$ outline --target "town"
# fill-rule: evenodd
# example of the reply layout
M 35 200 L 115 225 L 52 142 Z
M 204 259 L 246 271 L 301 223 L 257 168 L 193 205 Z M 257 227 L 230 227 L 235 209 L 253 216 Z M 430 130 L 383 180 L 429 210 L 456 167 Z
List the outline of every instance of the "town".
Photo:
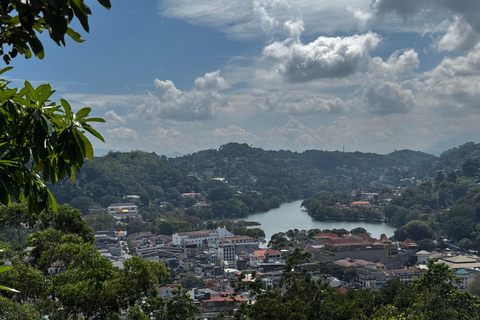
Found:
M 216 229 L 175 233 L 171 236 L 157 235 L 147 232 L 143 232 L 127 235 L 125 231 L 104 230 L 95 232 L 95 244 L 102 254 L 110 259 L 114 265 L 122 268 L 122 263 L 134 254 L 147 260 L 162 262 L 177 275 L 174 281 L 158 288 L 159 295 L 166 300 L 172 297 L 171 291 L 180 287 L 179 281 L 182 277 L 194 279 L 188 293 L 199 309 L 198 318 L 215 318 L 227 312 L 238 309 L 241 303 L 253 304 L 255 301 L 248 291 L 240 294 L 235 291 L 239 281 L 254 281 L 253 274 L 262 281 L 264 288 L 277 288 L 289 255 L 296 250 L 309 255 L 309 262 L 302 265 L 314 276 L 320 276 L 332 287 L 344 293 L 348 290 L 365 289 L 380 289 L 390 280 L 397 279 L 403 282 L 410 282 L 424 274 L 429 259 L 436 259 L 437 263 L 445 263 L 461 281 L 454 283 L 460 291 L 464 291 L 479 275 L 480 257 L 470 252 L 458 251 L 459 247 L 452 244 L 441 252 L 431 252 L 420 250 L 418 245 L 410 239 L 402 241 L 393 241 L 384 235 L 377 239 L 370 236 L 366 233 L 348 233 L 340 235 L 332 232 L 318 232 L 306 241 L 276 249 L 264 247 L 259 241 L 249 236 L 235 235 L 222 226 Z M 138 216 L 138 207 L 132 203 L 111 204 L 105 210 L 119 220 L 129 216 Z M 366 205 L 367 201 L 361 201 L 359 205 Z

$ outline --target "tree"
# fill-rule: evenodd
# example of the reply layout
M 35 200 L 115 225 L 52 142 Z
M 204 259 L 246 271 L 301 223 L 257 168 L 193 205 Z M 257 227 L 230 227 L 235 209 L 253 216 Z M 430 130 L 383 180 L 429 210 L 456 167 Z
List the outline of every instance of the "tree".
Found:
M 49 100 L 54 92 L 49 84 L 43 84 L 35 88 L 27 81 L 22 89 L 10 88 L 8 81 L 0 78 L 0 203 L 7 204 L 15 200 L 20 202 L 27 201 L 30 212 L 39 212 L 45 209 L 57 209 L 56 202 L 50 191 L 46 187 L 45 182 L 55 183 L 67 176 L 74 180 L 75 170 L 79 171 L 86 158 L 93 160 L 93 147 L 84 132 L 89 132 L 102 141 L 103 137 L 89 124 L 93 122 L 105 122 L 99 118 L 89 118 L 90 108 L 83 108 L 76 113 L 72 112 L 70 105 L 63 99 L 57 104 Z M 65 45 L 66 34 L 76 41 L 81 42 L 80 35 L 68 26 L 77 17 L 85 32 L 89 32 L 88 16 L 92 12 L 83 0 L 33 0 L 27 1 L 7 0 L 0 3 L 0 53 L 7 64 L 18 54 L 22 54 L 29 59 L 33 54 L 42 59 L 44 55 L 43 46 L 37 35 L 46 29 L 51 39 L 59 45 Z M 98 0 L 105 8 L 111 8 L 110 0 Z M 11 51 L 6 54 L 4 46 L 11 47 Z M 0 70 L 0 74 L 10 69 L 9 67 Z
M 0 12 L 1 40 L 0 53 L 7 64 L 18 54 L 22 54 L 27 58 L 32 57 L 32 50 L 34 55 L 41 59 L 44 57 L 44 49 L 40 39 L 36 36 L 46 30 L 51 38 L 58 45 L 65 45 L 65 35 L 67 35 L 75 41 L 79 42 L 83 42 L 78 33 L 68 26 L 76 17 L 80 22 L 85 31 L 89 32 L 88 17 L 91 13 L 90 8 L 81 0 L 72 1 L 66 0 L 53 0 L 49 1 L 37 0 L 23 1 L 9 0 L 1 1 Z M 99 3 L 109 10 L 111 6 L 110 0 L 98 0 Z M 11 46 L 11 52 L 5 53 L 4 45 Z

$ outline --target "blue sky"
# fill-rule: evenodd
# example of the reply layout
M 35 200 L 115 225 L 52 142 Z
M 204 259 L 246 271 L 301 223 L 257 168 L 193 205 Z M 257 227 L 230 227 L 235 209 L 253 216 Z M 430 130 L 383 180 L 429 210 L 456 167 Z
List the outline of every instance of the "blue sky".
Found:
M 267 149 L 303 151 L 307 149 L 342 150 L 386 153 L 401 149 L 426 150 L 437 144 L 460 137 L 479 137 L 480 65 L 480 2 L 476 0 L 249 0 L 188 0 L 140 1 L 114 0 L 112 10 L 106 10 L 94 1 L 87 1 L 94 13 L 90 18 L 91 33 L 82 32 L 85 42 L 80 44 L 68 41 L 66 47 L 58 47 L 45 37 L 46 57 L 42 60 L 17 57 L 12 64 L 15 68 L 5 75 L 17 86 L 26 79 L 37 85 L 48 81 L 57 91 L 55 99 L 65 98 L 77 109 L 86 106 L 92 107 L 94 115 L 104 117 L 108 122 L 96 126 L 106 139 L 105 144 L 92 139 L 97 150 L 142 150 L 165 154 L 176 152 L 185 154 L 235 141 Z

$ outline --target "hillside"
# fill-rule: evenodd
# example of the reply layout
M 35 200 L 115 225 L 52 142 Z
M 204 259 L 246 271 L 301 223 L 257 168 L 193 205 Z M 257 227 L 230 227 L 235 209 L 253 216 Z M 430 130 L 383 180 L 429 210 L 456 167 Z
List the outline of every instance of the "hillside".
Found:
M 301 153 L 283 150 L 275 151 L 261 149 L 238 143 L 230 143 L 215 149 L 205 150 L 176 158 L 171 158 L 141 151 L 123 152 L 111 152 L 86 163 L 74 182 L 67 179 L 49 187 L 60 204 L 67 203 L 82 210 L 85 215 L 89 208 L 104 207 L 129 195 L 139 196 L 138 204 L 142 207 L 151 206 L 158 207 L 163 202 L 170 202 L 176 207 L 190 203 L 181 197 L 181 193 L 190 192 L 203 193 L 207 197 L 209 190 L 223 184 L 211 178 L 223 178 L 233 190 L 242 192 L 242 200 L 247 206 L 239 210 L 238 203 L 230 202 L 230 207 L 237 207 L 238 217 L 249 213 L 267 210 L 283 202 L 307 198 L 322 190 L 333 192 L 341 191 L 348 192 L 374 184 L 376 189 L 384 186 L 395 187 L 410 184 L 417 181 L 435 177 L 438 170 L 461 168 L 464 161 L 480 154 L 480 144 L 468 143 L 445 152 L 439 157 L 416 151 L 402 150 L 385 155 L 370 153 L 308 150 Z M 227 207 L 225 202 L 213 215 L 223 215 Z M 228 201 L 232 195 L 217 199 Z

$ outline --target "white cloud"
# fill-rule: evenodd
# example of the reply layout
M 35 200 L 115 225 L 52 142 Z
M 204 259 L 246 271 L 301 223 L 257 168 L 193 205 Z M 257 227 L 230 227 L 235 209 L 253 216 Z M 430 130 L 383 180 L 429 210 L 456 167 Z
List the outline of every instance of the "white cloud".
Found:
M 372 19 L 374 15 L 370 12 L 356 8 L 353 8 L 349 7 L 348 10 L 351 11 L 356 20 L 357 20 L 359 29 L 361 30 L 365 30 Z
M 258 104 L 258 109 L 263 112 L 274 113 L 281 113 L 296 116 L 304 116 L 316 114 L 336 114 L 342 112 L 347 108 L 346 103 L 339 98 L 325 98 L 319 95 L 315 95 L 307 98 L 299 99 L 299 97 L 280 91 L 265 98 L 262 102 Z
M 126 121 L 120 116 L 116 114 L 113 110 L 108 110 L 104 115 L 104 119 L 106 120 L 106 124 L 109 125 L 125 125 L 126 123 Z
M 161 118 L 165 119 L 185 121 L 215 119 L 228 105 L 227 100 L 216 91 L 227 87 L 225 80 L 220 75 L 220 71 L 215 71 L 195 80 L 195 89 L 193 90 L 184 92 L 176 88 L 174 83 L 170 80 L 162 81 L 155 78 L 154 85 L 156 89 L 154 93 L 149 93 L 147 97 L 144 99 L 144 103 L 137 107 L 134 116 L 142 118 L 149 121 Z
M 479 108 L 480 94 L 480 45 L 478 45 L 465 56 L 460 56 L 453 58 L 445 58 L 432 70 L 423 74 L 421 78 L 415 84 L 416 90 L 418 91 L 417 98 L 422 105 L 433 108 L 437 112 L 441 112 L 447 115 L 457 115 L 470 110 Z
M 286 21 L 301 18 L 310 27 L 306 31 L 308 35 L 329 34 L 338 30 L 347 31 L 351 30 L 357 26 L 357 21 L 351 14 L 345 15 L 346 8 L 353 7 L 366 10 L 369 4 L 369 0 L 339 0 L 335 1 L 327 0 L 213 0 L 207 1 L 185 0 L 161 0 L 159 7 L 159 12 L 161 16 L 185 20 L 192 24 L 214 29 L 226 34 L 229 38 L 245 40 L 254 38 L 260 39 L 266 35 L 269 41 L 277 35 L 281 35 L 283 26 Z
M 125 95 L 127 94 L 119 95 L 95 94 L 86 94 L 71 93 L 67 94 L 62 94 L 62 97 L 70 103 L 74 109 L 80 109 L 84 107 L 88 107 L 100 109 L 113 108 L 128 108 L 141 102 L 144 96 L 136 94 Z
M 348 76 L 360 71 L 368 65 L 369 53 L 371 50 L 375 49 L 380 41 L 380 37 L 376 33 L 369 32 L 362 35 L 356 35 L 348 37 L 319 37 L 312 42 L 305 45 L 299 41 L 293 41 L 290 38 L 283 42 L 275 42 L 267 46 L 263 50 L 263 54 L 265 58 L 276 60 L 275 70 L 289 82 L 303 82 L 315 79 L 324 78 L 339 78 Z
M 135 130 L 128 128 L 123 127 L 119 127 L 117 128 L 111 129 L 107 129 L 105 133 L 105 135 L 108 140 L 112 140 L 117 142 L 124 143 L 124 142 L 138 139 L 138 136 Z
M 216 90 L 220 90 L 228 88 L 228 84 L 226 82 L 220 75 L 220 70 L 216 70 L 218 71 L 207 73 L 202 77 L 198 77 L 195 81 L 195 89 L 201 91 Z
M 420 63 L 417 52 L 412 49 L 403 52 L 400 56 L 398 51 L 394 53 L 384 62 L 380 57 L 373 57 L 370 67 L 369 74 L 375 73 L 378 75 L 385 75 L 387 72 L 389 76 L 407 72 L 411 71 L 418 68 Z
M 478 43 L 480 39 L 480 35 L 473 30 L 471 25 L 461 16 L 454 16 L 454 24 L 451 24 L 446 34 L 439 40 L 437 45 L 439 50 L 444 51 L 467 51 L 473 48 Z

